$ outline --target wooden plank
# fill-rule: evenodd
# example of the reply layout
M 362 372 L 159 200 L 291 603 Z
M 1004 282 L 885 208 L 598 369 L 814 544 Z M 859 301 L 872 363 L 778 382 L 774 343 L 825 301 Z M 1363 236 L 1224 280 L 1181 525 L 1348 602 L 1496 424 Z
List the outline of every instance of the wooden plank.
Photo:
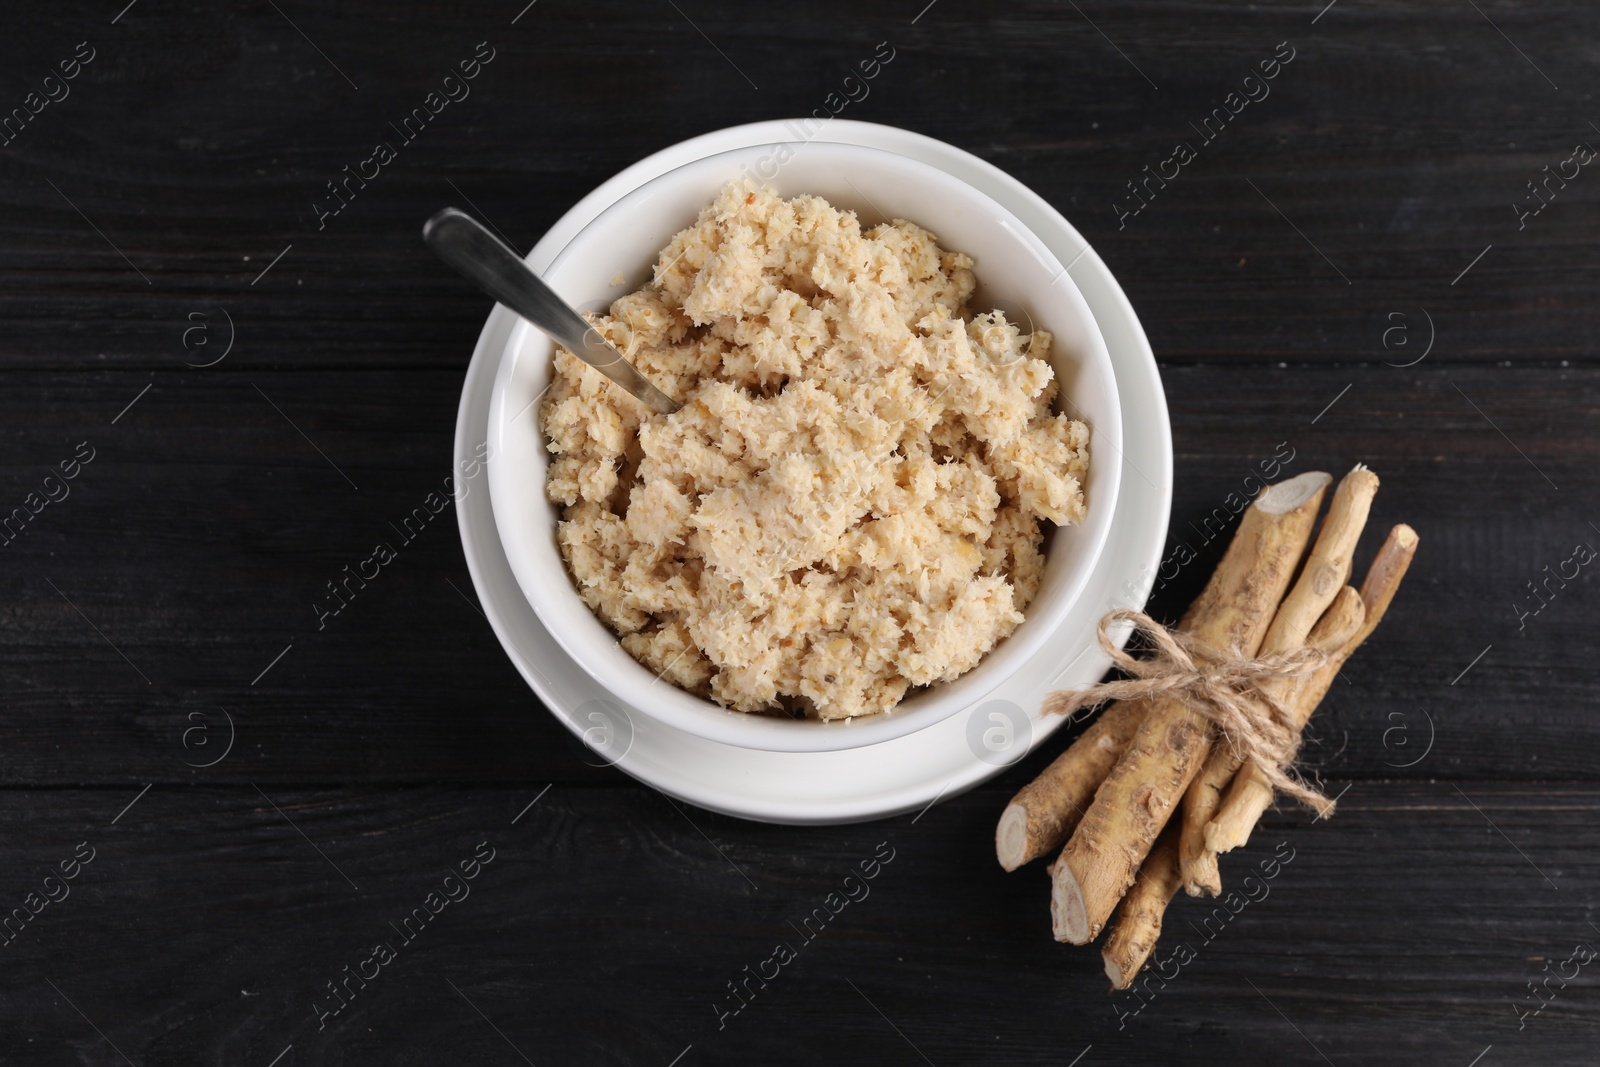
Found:
M 1335 819 L 1314 825 L 1301 814 L 1270 815 L 1250 848 L 1226 858 L 1223 876 L 1237 886 L 1275 856 L 1289 858 L 1225 919 L 1187 898 L 1174 905 L 1165 945 L 1190 944 L 1194 959 L 1143 993 L 1108 996 L 1097 951 L 1054 944 L 1048 933 L 1045 878 L 1034 868 L 1006 876 L 995 866 L 985 837 L 1006 794 L 989 788 L 910 819 L 846 828 L 763 827 L 674 806 L 648 790 L 556 786 L 512 824 L 537 791 L 488 787 L 325 790 L 157 786 L 111 825 L 135 789 L 4 791 L 0 822 L 10 853 L 6 906 L 16 904 L 83 841 L 95 850 L 63 901 L 47 905 L 9 946 L 9 1000 L 0 1035 L 7 1049 L 69 1049 L 89 1063 L 117 1059 L 66 998 L 135 1062 L 267 1062 L 292 1043 L 296 1063 L 375 1057 L 405 1048 L 404 1061 L 519 1062 L 508 1042 L 534 1063 L 669 1062 L 691 1044 L 683 1063 L 837 1061 L 1067 1063 L 1093 1044 L 1081 1062 L 1215 1062 L 1242 1054 L 1251 1062 L 1469 1062 L 1491 1043 L 1500 1062 L 1581 1062 L 1600 1033 L 1600 995 L 1589 965 L 1518 1031 L 1529 980 L 1596 940 L 1587 905 L 1600 874 L 1600 793 L 1593 784 L 1505 785 L 1366 782 L 1349 794 Z M 426 924 L 395 930 L 483 841 L 495 858 Z M 326 985 L 360 969 L 382 940 L 397 957 L 352 985 L 340 1013 Z M 727 984 L 745 982 L 745 967 L 766 970 L 738 1012 Z M 762 966 L 781 941 L 796 951 L 788 966 Z
M 250 353 L 287 366 L 456 366 L 482 318 L 484 303 L 430 259 L 417 237 L 421 221 L 444 203 L 466 200 L 524 247 L 596 183 L 653 150 L 720 125 L 817 111 L 884 39 L 897 54 L 841 116 L 901 125 L 952 141 L 1009 169 L 1069 215 L 1122 278 L 1165 360 L 1220 362 L 1382 360 L 1389 313 L 1433 314 L 1441 336 L 1436 361 L 1583 359 L 1595 329 L 1597 196 L 1580 180 L 1553 191 L 1548 209 L 1522 226 L 1512 205 L 1593 130 L 1515 49 L 1563 82 L 1585 62 L 1571 27 L 1595 26 L 1592 10 L 1572 2 L 1541 7 L 1542 23 L 1509 9 L 1495 16 L 1515 47 L 1476 12 L 1416 3 L 1372 9 L 1345 0 L 1314 25 L 1299 7 L 1245 14 L 1172 1 L 1127 13 L 1033 4 L 1002 11 L 938 5 L 920 20 L 825 3 L 806 16 L 706 3 L 694 15 L 618 3 L 533 7 L 515 26 L 497 5 L 443 13 L 413 1 L 370 12 L 303 12 L 297 23 L 361 87 L 357 92 L 272 8 L 204 14 L 144 8 L 95 34 L 99 54 L 61 104 L 48 106 L 0 160 L 14 229 L 0 256 L 0 303 L 10 366 L 174 365 L 191 312 L 229 310 Z M 1286 39 L 1297 52 L 1263 98 L 1207 143 L 1192 128 Z M 411 143 L 389 130 L 484 39 L 497 56 Z M 42 74 L 85 33 L 49 11 L 19 13 L 14 39 Z M 400 143 L 399 156 L 328 221 L 313 207 L 385 137 Z M 1185 139 L 1200 156 L 1125 225 L 1114 206 Z M 1495 249 L 1457 286 L 1451 280 L 1491 243 Z M 1538 344 L 1529 344 L 1528 315 L 1538 314 Z

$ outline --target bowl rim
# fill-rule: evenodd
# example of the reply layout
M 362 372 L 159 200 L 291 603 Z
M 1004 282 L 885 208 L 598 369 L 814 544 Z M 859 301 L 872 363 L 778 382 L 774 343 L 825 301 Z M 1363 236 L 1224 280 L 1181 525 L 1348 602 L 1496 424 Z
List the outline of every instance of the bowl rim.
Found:
M 912 734 L 979 704 L 1054 636 L 1084 592 L 1103 555 L 1120 494 L 1122 414 L 1115 369 L 1098 323 L 1066 266 L 1015 214 L 984 191 L 921 160 L 882 148 L 837 142 L 773 140 L 700 156 L 664 171 L 606 204 L 551 257 L 545 273 L 552 276 L 583 247 L 586 236 L 603 229 L 617 214 L 647 199 L 688 171 L 708 169 L 786 146 L 798 151 L 818 148 L 843 157 L 871 157 L 914 174 L 926 183 L 949 190 L 996 219 L 1047 269 L 1084 338 L 1073 354 L 1080 364 L 1095 364 L 1108 402 L 1106 416 L 1092 425 L 1091 449 L 1100 455 L 1098 498 L 1091 545 L 1062 582 L 1046 616 L 1054 622 L 1027 628 L 1026 622 L 956 681 L 919 689 L 891 711 L 857 719 L 803 722 L 733 711 L 669 683 L 641 699 L 658 678 L 619 647 L 615 635 L 576 594 L 564 559 L 560 559 L 562 583 L 543 582 L 530 572 L 529 548 L 503 532 L 510 508 L 504 448 L 491 451 L 487 459 L 491 504 L 495 504 L 496 528 L 523 597 L 569 658 L 620 703 L 641 715 L 703 738 L 743 749 L 789 752 L 824 752 L 863 748 Z M 550 343 L 529 324 L 517 318 L 496 373 L 486 437 L 494 445 L 505 438 L 508 388 L 530 332 L 548 349 Z M 576 634 L 553 613 L 552 595 L 568 602 L 592 627 L 580 623 Z M 591 652 L 605 646 L 617 651 L 610 664 L 596 662 Z M 1057 410 L 1075 407 L 1063 392 Z M 1028 611 L 1028 621 L 1036 621 L 1037 597 Z

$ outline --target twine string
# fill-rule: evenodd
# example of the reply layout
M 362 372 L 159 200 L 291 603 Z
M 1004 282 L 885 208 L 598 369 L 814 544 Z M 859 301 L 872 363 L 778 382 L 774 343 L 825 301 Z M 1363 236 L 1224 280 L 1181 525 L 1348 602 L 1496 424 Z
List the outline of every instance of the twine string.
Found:
M 1107 702 L 1170 695 L 1182 700 L 1186 707 L 1212 724 L 1240 763 L 1254 763 L 1276 791 L 1292 798 L 1324 817 L 1334 812 L 1334 802 L 1293 772 L 1302 735 L 1290 707 L 1262 685 L 1271 678 L 1308 676 L 1326 661 L 1326 655 L 1313 647 L 1253 659 L 1221 652 L 1179 630 L 1170 630 L 1143 612 L 1121 609 L 1105 613 L 1098 626 L 1097 639 L 1116 667 L 1132 677 L 1098 683 L 1085 689 L 1053 691 L 1045 696 L 1043 712 L 1069 716 Z M 1136 658 L 1112 642 L 1110 628 L 1124 622 L 1147 637 L 1153 653 L 1149 658 Z

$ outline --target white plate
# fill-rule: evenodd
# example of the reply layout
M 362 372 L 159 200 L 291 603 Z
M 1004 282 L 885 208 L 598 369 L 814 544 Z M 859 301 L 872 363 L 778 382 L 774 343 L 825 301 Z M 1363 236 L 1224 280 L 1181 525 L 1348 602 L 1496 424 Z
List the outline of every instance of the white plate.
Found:
M 980 705 L 915 733 L 864 749 L 804 753 L 755 751 L 727 746 L 621 712 L 598 684 L 566 657 L 522 595 L 498 538 L 482 464 L 493 384 L 516 317 L 497 305 L 482 331 L 464 384 L 455 439 L 458 515 L 467 563 L 486 615 L 510 657 L 547 708 L 575 734 L 584 735 L 620 769 L 671 796 L 723 813 L 771 822 L 809 824 L 852 822 L 915 811 L 976 785 L 1018 759 L 1063 723 L 1037 714 L 1040 698 L 1050 689 L 1090 684 L 1109 664 L 1094 637 L 1099 616 L 1114 607 L 1141 607 L 1155 575 L 1165 537 L 1171 494 L 1171 438 L 1164 395 L 1149 343 L 1119 286 L 1081 236 L 1041 198 L 998 169 L 950 145 L 896 128 L 834 119 L 816 139 L 869 146 L 921 160 L 971 184 L 1009 209 L 1066 265 L 1099 325 L 1111 355 L 1122 403 L 1124 452 L 1121 490 L 1109 540 L 1089 585 L 1056 635 Z M 717 131 L 670 147 L 635 164 L 598 187 L 563 216 L 527 255 L 533 269 L 542 270 L 604 207 L 659 174 L 707 155 L 793 137 L 794 125 L 771 121 Z

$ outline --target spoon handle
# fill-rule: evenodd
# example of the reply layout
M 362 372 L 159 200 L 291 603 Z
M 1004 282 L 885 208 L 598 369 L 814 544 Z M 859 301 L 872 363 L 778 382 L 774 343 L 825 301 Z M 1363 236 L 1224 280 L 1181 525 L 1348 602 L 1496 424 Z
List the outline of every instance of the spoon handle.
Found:
M 444 208 L 429 219 L 423 229 L 424 240 L 442 260 L 498 301 L 559 342 L 562 346 L 656 411 L 670 414 L 681 406 L 659 390 L 592 326 L 526 265 L 518 255 L 469 215 L 455 208 Z

